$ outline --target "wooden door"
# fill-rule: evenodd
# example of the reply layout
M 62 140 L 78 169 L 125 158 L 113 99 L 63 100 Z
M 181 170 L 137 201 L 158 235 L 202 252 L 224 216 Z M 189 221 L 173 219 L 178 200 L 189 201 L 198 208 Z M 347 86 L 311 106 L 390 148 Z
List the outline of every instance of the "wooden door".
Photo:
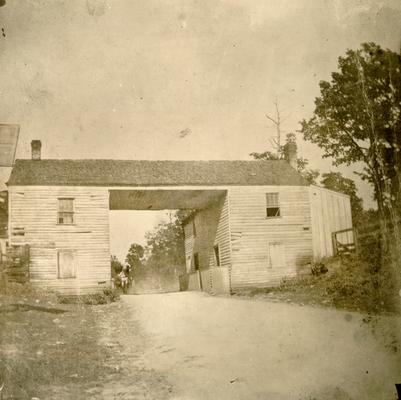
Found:
M 198 253 L 194 253 L 194 268 L 196 272 L 197 270 L 199 281 L 199 285 L 201 292 L 203 289 L 202 278 L 200 268 L 199 258 L 199 254 Z

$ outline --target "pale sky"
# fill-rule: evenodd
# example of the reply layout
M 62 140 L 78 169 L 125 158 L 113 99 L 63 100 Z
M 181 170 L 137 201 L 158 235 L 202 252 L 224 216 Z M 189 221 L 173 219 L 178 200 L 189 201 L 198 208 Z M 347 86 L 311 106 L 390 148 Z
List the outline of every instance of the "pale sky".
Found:
M 29 158 L 31 139 L 42 139 L 42 158 L 182 159 L 249 159 L 249 152 L 266 150 L 274 128 L 263 115 L 273 112 L 273 101 L 277 98 L 285 114 L 291 114 L 283 126 L 285 132 L 299 129 L 298 120 L 312 116 L 314 97 L 319 95 L 318 81 L 327 80 L 337 67 L 337 59 L 348 48 L 357 48 L 363 42 L 372 41 L 396 51 L 400 50 L 401 26 L 401 2 L 397 0 L 285 0 L 279 1 L 257 0 L 67 0 L 7 0 L 5 6 L 0 8 L 0 113 L 0 123 L 19 123 L 21 127 L 17 158 Z M 318 148 L 298 138 L 299 153 L 310 160 L 311 167 L 327 172 L 332 168 L 330 162 L 322 159 Z M 363 198 L 368 199 L 366 187 L 361 186 Z M 351 168 L 345 171 L 349 177 L 354 177 Z

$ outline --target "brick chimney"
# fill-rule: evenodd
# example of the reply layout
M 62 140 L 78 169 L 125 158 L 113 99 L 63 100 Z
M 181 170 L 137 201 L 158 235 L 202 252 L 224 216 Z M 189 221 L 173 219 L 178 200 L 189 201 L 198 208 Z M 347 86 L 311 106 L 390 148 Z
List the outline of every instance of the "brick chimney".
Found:
M 286 143 L 285 148 L 285 158 L 292 168 L 297 169 L 297 145 L 295 141 L 296 140 L 290 140 Z
M 32 157 L 31 155 L 32 160 L 41 160 L 41 141 L 39 140 L 32 140 L 31 143 L 31 151 Z

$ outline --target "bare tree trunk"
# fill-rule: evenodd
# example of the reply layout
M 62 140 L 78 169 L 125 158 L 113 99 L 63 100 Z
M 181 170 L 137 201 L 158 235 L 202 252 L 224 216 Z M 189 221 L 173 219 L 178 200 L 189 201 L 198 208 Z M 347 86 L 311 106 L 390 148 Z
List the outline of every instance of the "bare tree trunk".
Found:
M 355 55 L 355 63 L 358 70 L 359 85 L 369 121 L 370 129 L 369 135 L 371 144 L 369 154 L 368 167 L 370 168 L 374 182 L 380 220 L 381 232 L 381 251 L 382 267 L 387 268 L 387 263 L 391 263 L 392 277 L 399 289 L 401 280 L 401 241 L 400 228 L 399 224 L 400 220 L 399 209 L 395 203 L 393 181 L 392 177 L 388 177 L 388 167 L 384 157 L 386 149 L 385 146 L 385 139 L 382 132 L 378 132 L 376 128 L 377 123 L 372 101 L 366 88 L 366 82 L 365 73 L 361 61 L 360 56 L 357 52 Z M 399 175 L 401 171 L 396 170 L 399 179 Z
M 281 111 L 280 111 L 277 99 L 273 102 L 273 103 L 275 107 L 275 117 L 273 117 L 267 113 L 265 114 L 266 118 L 272 122 L 276 129 L 276 138 L 271 139 L 271 144 L 276 152 L 278 159 L 281 155 L 281 146 L 282 130 L 281 125 L 284 120 L 288 118 L 288 116 L 287 116 L 283 118 L 281 115 Z

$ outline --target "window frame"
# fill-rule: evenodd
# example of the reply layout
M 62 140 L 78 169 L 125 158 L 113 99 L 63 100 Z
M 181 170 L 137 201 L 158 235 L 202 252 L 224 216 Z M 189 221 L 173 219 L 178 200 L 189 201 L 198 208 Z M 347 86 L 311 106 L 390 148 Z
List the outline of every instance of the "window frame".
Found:
M 279 218 L 283 215 L 281 215 L 280 198 L 280 193 L 278 192 L 266 192 L 265 195 L 265 206 L 266 218 L 269 219 Z M 273 205 L 271 202 L 269 204 L 269 196 L 273 196 L 275 195 L 276 196 L 276 200 Z M 276 210 L 276 211 L 275 215 L 269 215 L 269 210 Z
M 75 223 L 75 198 L 71 197 L 58 197 L 57 200 L 58 200 L 57 207 L 57 225 L 74 225 Z M 72 211 L 60 211 L 60 205 L 62 200 L 70 200 L 72 205 Z M 72 222 L 60 222 L 60 214 L 70 214 Z

